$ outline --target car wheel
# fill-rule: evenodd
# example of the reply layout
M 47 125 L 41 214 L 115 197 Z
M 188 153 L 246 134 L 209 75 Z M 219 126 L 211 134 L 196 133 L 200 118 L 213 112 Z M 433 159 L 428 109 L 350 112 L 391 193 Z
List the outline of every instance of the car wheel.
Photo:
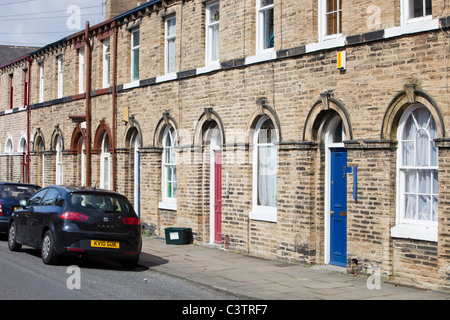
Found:
M 22 245 L 17 242 L 17 236 L 16 227 L 14 222 L 12 222 L 9 228 L 8 237 L 8 246 L 10 251 L 20 251 L 22 246 Z
M 46 264 L 54 264 L 59 260 L 59 256 L 55 250 L 54 247 L 53 238 L 50 230 L 48 230 L 44 235 L 43 240 L 42 238 L 41 255 L 42 261 Z

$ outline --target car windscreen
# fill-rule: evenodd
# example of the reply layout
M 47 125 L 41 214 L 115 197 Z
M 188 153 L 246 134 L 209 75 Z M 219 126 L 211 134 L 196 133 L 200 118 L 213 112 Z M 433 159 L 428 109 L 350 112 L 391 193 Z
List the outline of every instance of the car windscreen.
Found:
M 124 197 L 112 194 L 105 193 L 77 192 L 67 194 L 67 204 L 70 210 L 85 212 L 102 213 L 125 213 L 130 214 L 134 212 L 132 206 L 128 200 Z
M 19 185 L 13 184 L 2 184 L 0 187 L 0 197 L 3 198 L 8 198 L 27 199 L 31 198 L 40 188 L 36 186 Z

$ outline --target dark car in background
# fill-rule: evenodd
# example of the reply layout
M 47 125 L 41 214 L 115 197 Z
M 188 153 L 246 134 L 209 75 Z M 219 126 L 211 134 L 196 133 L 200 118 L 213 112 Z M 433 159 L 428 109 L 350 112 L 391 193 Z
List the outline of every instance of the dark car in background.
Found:
M 91 255 L 118 260 L 125 267 L 134 267 L 138 262 L 141 249 L 141 223 L 128 199 L 123 195 L 110 191 L 87 187 L 57 186 L 50 186 L 42 189 L 31 198 L 21 202 L 21 207 L 14 212 L 9 223 L 8 246 L 11 251 L 20 251 L 23 244 L 41 250 L 41 258 L 45 264 L 55 264 L 61 255 Z
M 0 182 L 0 233 L 8 233 L 9 220 L 14 210 L 20 208 L 20 200 L 26 199 L 30 199 L 41 187 L 37 185 L 20 183 L 6 182 Z

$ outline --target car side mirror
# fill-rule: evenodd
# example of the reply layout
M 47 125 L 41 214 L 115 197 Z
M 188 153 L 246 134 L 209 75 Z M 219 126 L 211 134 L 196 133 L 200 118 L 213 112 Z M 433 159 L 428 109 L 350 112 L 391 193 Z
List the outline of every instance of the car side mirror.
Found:
M 21 207 L 24 208 L 29 206 L 30 205 L 30 201 L 27 199 L 22 199 L 21 201 L 20 199 L 20 203 L 19 201 Z

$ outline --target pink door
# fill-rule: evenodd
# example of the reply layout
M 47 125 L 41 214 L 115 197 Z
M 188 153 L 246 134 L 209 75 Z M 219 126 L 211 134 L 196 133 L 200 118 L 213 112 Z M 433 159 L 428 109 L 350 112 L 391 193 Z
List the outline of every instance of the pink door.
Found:
M 221 210 L 222 198 L 221 193 L 222 195 L 222 154 L 220 151 L 216 151 L 215 154 L 215 197 L 214 201 L 215 215 L 215 228 L 214 242 L 219 244 L 222 242 L 221 223 L 221 215 L 222 211 Z

